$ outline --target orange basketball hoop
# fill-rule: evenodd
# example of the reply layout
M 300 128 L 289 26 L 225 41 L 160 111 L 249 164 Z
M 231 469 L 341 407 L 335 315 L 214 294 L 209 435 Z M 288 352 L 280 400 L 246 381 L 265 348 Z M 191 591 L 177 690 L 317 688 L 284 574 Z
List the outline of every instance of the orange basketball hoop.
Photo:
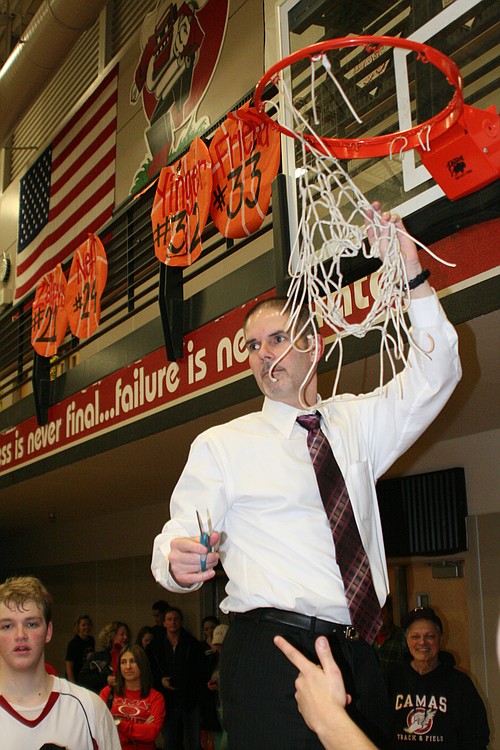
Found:
M 356 36 L 326 40 L 309 46 L 287 56 L 268 69 L 257 84 L 254 96 L 255 105 L 261 117 L 266 121 L 271 121 L 285 135 L 304 140 L 319 149 L 323 148 L 338 159 L 365 158 L 390 155 L 395 151 L 403 151 L 420 146 L 431 138 L 437 137 L 450 128 L 458 119 L 463 109 L 463 82 L 459 69 L 451 59 L 433 47 L 407 39 L 387 36 Z M 333 50 L 358 46 L 364 47 L 368 54 L 373 54 L 383 47 L 390 47 L 408 49 L 417 53 L 417 59 L 422 63 L 430 63 L 444 74 L 449 84 L 455 88 L 455 92 L 451 100 L 443 110 L 423 123 L 403 131 L 364 138 L 331 138 L 318 136 L 314 133 L 299 133 L 278 120 L 274 120 L 266 113 L 262 95 L 267 85 L 271 83 L 277 84 L 280 78 L 279 74 L 286 68 L 294 63 L 309 58 L 312 63 L 327 61 L 326 52 Z M 357 117 L 335 77 L 329 74 L 356 118 Z

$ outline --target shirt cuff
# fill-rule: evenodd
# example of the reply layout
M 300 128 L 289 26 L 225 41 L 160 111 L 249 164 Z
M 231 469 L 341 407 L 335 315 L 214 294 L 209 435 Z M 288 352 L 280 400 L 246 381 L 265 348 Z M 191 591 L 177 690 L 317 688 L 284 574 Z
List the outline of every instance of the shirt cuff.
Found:
M 201 583 L 195 584 L 188 586 L 182 586 L 176 582 L 172 575 L 170 571 L 170 566 L 167 562 L 167 586 L 168 590 L 173 592 L 180 593 L 186 593 L 198 590 L 201 586 Z
M 412 327 L 421 329 L 434 326 L 438 323 L 442 313 L 442 309 L 440 303 L 434 290 L 431 296 L 414 299 L 411 302 L 410 307 L 408 312 Z
M 168 590 L 177 593 L 185 593 L 196 590 L 201 587 L 201 584 L 194 584 L 188 587 L 184 587 L 177 583 L 171 574 L 168 558 L 170 550 L 170 540 L 165 538 L 161 539 L 162 535 L 155 539 L 153 550 L 153 555 L 151 568 L 153 576 L 158 583 Z

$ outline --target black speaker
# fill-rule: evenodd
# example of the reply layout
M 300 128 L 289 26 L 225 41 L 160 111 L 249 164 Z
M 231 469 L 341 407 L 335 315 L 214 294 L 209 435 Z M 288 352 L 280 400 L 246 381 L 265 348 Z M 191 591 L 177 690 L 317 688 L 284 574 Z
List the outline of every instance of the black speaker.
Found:
M 467 550 L 466 520 L 467 514 L 467 504 L 465 474 L 463 467 L 443 470 L 400 478 L 379 481 L 376 486 L 387 557 L 453 554 Z

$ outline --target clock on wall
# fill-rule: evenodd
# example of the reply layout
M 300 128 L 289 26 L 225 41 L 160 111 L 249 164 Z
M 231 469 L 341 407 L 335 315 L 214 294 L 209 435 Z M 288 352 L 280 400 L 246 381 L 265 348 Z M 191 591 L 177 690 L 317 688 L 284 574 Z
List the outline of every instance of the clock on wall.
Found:
M 0 262 L 0 282 L 6 283 L 10 275 L 11 263 L 10 259 L 5 252 L 2 255 Z

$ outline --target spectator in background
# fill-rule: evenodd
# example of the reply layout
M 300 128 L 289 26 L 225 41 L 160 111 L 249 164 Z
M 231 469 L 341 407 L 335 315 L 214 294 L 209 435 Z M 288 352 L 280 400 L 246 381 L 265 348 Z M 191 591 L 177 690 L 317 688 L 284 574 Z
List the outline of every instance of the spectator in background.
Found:
M 145 651 L 153 639 L 153 628 L 149 626 L 143 626 L 138 632 L 136 638 L 136 644 L 141 646 Z
M 214 697 L 215 701 L 217 715 L 220 727 L 220 732 L 214 735 L 214 744 L 215 750 L 226 750 L 227 746 L 227 734 L 224 729 L 223 720 L 223 711 L 220 690 L 220 672 L 219 665 L 223 647 L 224 640 L 229 628 L 227 624 L 220 624 L 215 628 L 212 639 L 212 645 L 217 654 L 217 662 L 213 670 L 208 684 L 208 688 Z
M 168 601 L 163 600 L 159 600 L 154 602 L 152 606 L 152 614 L 154 622 L 154 627 L 159 627 L 163 629 L 164 623 L 164 618 L 165 614 L 169 607 Z
M 210 615 L 205 617 L 202 621 L 202 627 L 203 639 L 207 646 L 206 651 L 207 655 L 213 653 L 212 648 L 212 637 L 214 630 L 220 623 L 219 619 L 216 616 Z
M 202 750 L 221 750 L 221 741 L 223 733 L 220 710 L 219 681 L 219 656 L 224 636 L 229 626 L 220 624 L 218 618 L 208 615 L 202 622 L 203 634 L 206 646 L 205 651 L 208 673 L 211 676 L 207 684 L 202 707 Z
M 393 614 L 393 604 L 392 597 L 390 594 L 381 610 L 382 625 L 373 644 L 373 647 L 377 655 L 382 672 L 386 676 L 392 667 L 400 665 L 403 655 L 406 651 L 406 640 L 404 630 L 394 623 Z
M 208 680 L 207 663 L 203 645 L 183 627 L 183 616 L 181 610 L 175 607 L 169 607 L 165 615 L 163 633 L 155 629 L 154 638 L 147 650 L 153 673 L 153 686 L 164 695 L 166 714 L 163 733 L 165 746 L 170 750 L 200 750 L 200 714 L 204 689 Z
M 101 650 L 90 655 L 80 671 L 78 680 L 80 684 L 88 688 L 94 692 L 99 693 L 107 685 L 114 685 L 119 664 L 119 655 L 122 648 L 129 643 L 131 634 L 128 625 L 120 621 L 114 621 L 104 626 L 99 635 L 98 641 Z
M 70 748 L 74 750 L 88 750 L 94 748 L 109 750 L 120 750 L 118 735 L 111 716 L 99 698 L 83 688 L 46 672 L 44 655 L 45 645 L 50 642 L 53 633 L 52 614 L 52 596 L 37 578 L 27 576 L 7 579 L 0 587 L 0 719 L 1 747 L 7 750 L 29 750 L 33 748 Z
M 155 742 L 162 729 L 165 714 L 164 697 L 152 687 L 152 675 L 148 659 L 142 647 L 135 644 L 125 646 L 121 651 L 119 657 L 119 668 L 116 675 L 116 682 L 114 686 L 107 685 L 99 694 L 107 705 L 114 717 L 123 750 L 154 750 Z
M 92 629 L 92 622 L 90 616 L 85 614 L 78 617 L 75 623 L 74 629 L 75 635 L 69 642 L 67 646 L 65 658 L 66 676 L 70 682 L 77 683 L 79 673 L 88 656 L 95 651 L 95 640 L 91 633 Z
M 469 676 L 455 669 L 455 661 L 452 655 L 441 650 L 443 631 L 442 622 L 433 609 L 420 607 L 413 610 L 402 621 L 409 651 L 400 667 L 389 672 L 388 685 L 392 723 L 393 749 L 398 750 L 409 747 L 409 742 L 433 743 L 442 750 L 486 750 L 489 740 L 489 729 L 484 705 Z

